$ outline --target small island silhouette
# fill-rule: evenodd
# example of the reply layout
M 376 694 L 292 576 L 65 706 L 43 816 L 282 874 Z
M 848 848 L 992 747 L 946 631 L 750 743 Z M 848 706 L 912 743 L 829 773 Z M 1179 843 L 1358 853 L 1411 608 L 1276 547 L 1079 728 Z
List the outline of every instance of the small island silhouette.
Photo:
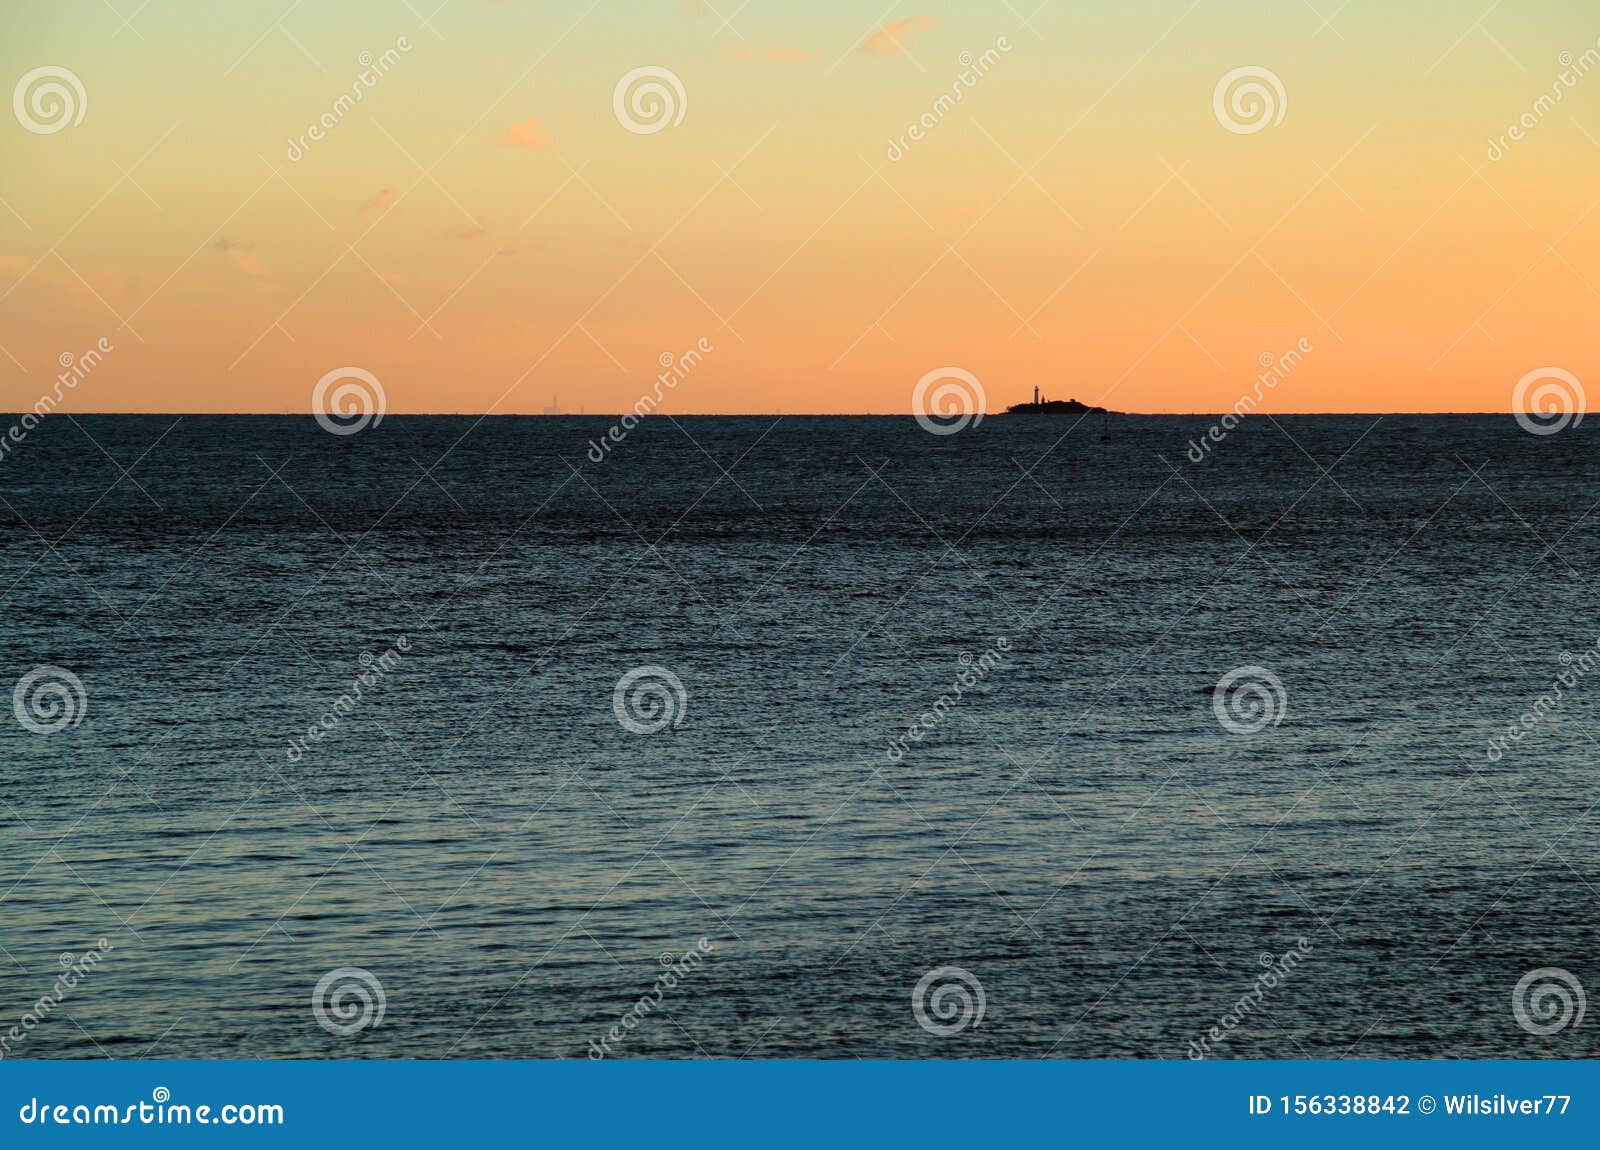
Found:
M 1043 399 L 1036 385 L 1033 401 L 1010 405 L 1006 410 L 1006 414 L 1106 414 L 1107 408 L 1087 405 L 1075 399 L 1063 400 L 1053 400 Z

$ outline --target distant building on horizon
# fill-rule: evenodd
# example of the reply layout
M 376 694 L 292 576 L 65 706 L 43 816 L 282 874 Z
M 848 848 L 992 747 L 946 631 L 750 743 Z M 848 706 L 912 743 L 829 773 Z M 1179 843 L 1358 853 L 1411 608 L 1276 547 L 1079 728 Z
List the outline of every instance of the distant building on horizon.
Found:
M 1106 413 L 1107 409 L 1082 403 L 1076 399 L 1062 400 L 1048 400 L 1041 395 L 1039 387 L 1035 385 L 1033 402 L 1010 405 L 1006 410 L 1006 414 L 1077 414 Z

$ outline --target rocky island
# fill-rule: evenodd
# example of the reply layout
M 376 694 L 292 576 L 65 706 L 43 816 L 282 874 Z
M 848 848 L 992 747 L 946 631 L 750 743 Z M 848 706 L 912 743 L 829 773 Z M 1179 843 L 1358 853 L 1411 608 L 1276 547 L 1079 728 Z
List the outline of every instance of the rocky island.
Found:
M 1006 414 L 1103 414 L 1107 412 L 1106 408 L 1087 405 L 1075 399 L 1061 400 L 1049 400 L 1042 397 L 1037 387 L 1034 388 L 1034 401 L 1011 405 L 1006 410 Z

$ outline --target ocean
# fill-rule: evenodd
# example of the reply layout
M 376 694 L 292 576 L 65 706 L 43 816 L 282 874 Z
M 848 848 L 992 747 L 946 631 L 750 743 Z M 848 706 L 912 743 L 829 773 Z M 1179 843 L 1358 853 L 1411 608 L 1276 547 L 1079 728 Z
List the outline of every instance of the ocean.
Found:
M 0 726 L 0 1053 L 7 1057 L 747 1058 L 1597 1057 L 1600 1028 L 1575 1016 L 1599 978 L 1599 623 L 1595 611 L 1599 426 L 1533 436 L 1508 417 L 1253 417 L 1197 451 L 1214 418 L 992 416 L 953 435 L 931 435 L 910 418 L 652 417 L 601 450 L 610 418 L 398 417 L 341 437 L 305 418 L 51 415 L 0 460 L 4 602 Z

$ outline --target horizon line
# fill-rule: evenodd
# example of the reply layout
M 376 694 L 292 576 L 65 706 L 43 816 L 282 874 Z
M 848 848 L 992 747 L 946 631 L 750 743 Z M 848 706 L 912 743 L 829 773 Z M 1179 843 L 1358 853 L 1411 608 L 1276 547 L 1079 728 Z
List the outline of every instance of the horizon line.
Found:
M 650 418 L 877 418 L 916 419 L 916 412 L 809 412 L 747 411 L 672 413 L 657 410 L 643 416 L 631 411 L 607 412 L 486 412 L 474 410 L 451 411 L 385 411 L 379 418 L 461 418 L 620 419 L 630 415 L 639 420 Z M 1284 418 L 1381 417 L 1418 416 L 1443 417 L 1516 417 L 1516 411 L 1375 410 L 1253 412 L 1243 416 L 1229 409 L 1218 411 L 1077 412 L 1059 413 L 1014 413 L 1003 410 L 983 413 L 980 418 L 1003 416 L 1013 419 L 1030 417 L 1058 420 L 1073 416 L 1076 423 L 1091 416 L 1133 418 L 1222 418 L 1230 415 L 1240 420 L 1262 417 Z M 170 417 L 315 418 L 316 413 L 304 410 L 278 411 L 140 410 L 109 411 L 105 410 L 71 412 L 56 410 L 41 415 L 31 410 L 0 412 L 0 420 L 32 415 L 41 420 L 53 414 L 81 417 L 144 416 Z

